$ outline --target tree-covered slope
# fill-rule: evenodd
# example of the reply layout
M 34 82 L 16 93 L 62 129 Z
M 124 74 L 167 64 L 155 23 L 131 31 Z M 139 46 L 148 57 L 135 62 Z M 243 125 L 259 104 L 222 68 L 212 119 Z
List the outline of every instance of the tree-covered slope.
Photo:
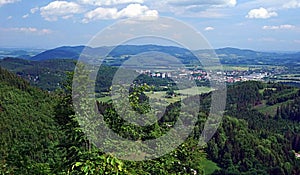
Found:
M 223 169 L 214 174 L 285 174 L 287 175 L 300 173 L 299 161 L 294 154 L 299 151 L 299 135 L 300 131 L 299 122 L 295 122 L 293 116 L 298 113 L 291 111 L 291 113 L 285 113 L 285 115 L 291 115 L 291 118 L 286 116 L 281 118 L 281 114 L 276 114 L 276 107 L 285 102 L 289 102 L 295 111 L 299 111 L 299 106 L 295 105 L 299 95 L 299 89 L 281 84 L 254 82 L 246 82 L 233 85 L 228 88 L 227 107 L 226 116 L 223 121 L 222 125 L 212 140 L 208 143 L 207 152 L 212 160 L 216 162 Z M 272 110 L 275 110 L 274 115 L 271 115 Z M 265 110 L 261 111 L 262 106 Z
M 36 61 L 25 60 L 17 58 L 5 58 L 0 61 L 0 66 L 14 73 L 28 81 L 31 85 L 36 86 L 44 90 L 53 91 L 58 88 L 62 88 L 62 83 L 66 80 L 66 76 L 65 71 L 73 71 L 75 67 L 76 62 L 73 60 L 68 60 L 60 59 L 56 60 Z
M 61 135 L 59 131 L 59 127 L 54 120 L 54 111 L 55 99 L 48 94 L 38 89 L 32 87 L 25 81 L 0 67 L 0 170 L 1 174 L 47 174 L 47 171 L 55 167 L 55 165 L 59 159 L 59 153 L 55 148 Z

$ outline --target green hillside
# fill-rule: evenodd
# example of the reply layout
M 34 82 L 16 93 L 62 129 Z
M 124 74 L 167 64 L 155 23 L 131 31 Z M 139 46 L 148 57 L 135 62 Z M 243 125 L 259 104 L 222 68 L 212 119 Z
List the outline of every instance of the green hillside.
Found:
M 77 118 L 84 114 L 74 114 L 71 93 L 71 76 L 60 91 L 49 93 L 30 86 L 29 83 L 0 67 L 0 171 L 0 175 L 13 174 L 63 174 L 137 174 L 167 174 L 212 174 L 217 175 L 248 174 L 280 174 L 287 175 L 300 173 L 300 162 L 295 153 L 300 151 L 299 101 L 300 93 L 298 88 L 273 83 L 251 82 L 237 83 L 228 87 L 228 92 L 226 112 L 221 125 L 211 140 L 204 146 L 198 146 L 199 139 L 210 109 L 210 93 L 198 95 L 192 94 L 181 101 L 188 110 L 180 112 L 181 103 L 175 102 L 168 105 L 165 112 L 161 118 L 152 124 L 143 127 L 127 122 L 124 118 L 135 118 L 135 114 L 129 111 L 120 116 L 111 102 L 97 102 L 98 111 L 102 114 L 107 125 L 115 132 L 124 138 L 133 140 L 137 144 L 141 144 L 141 141 L 158 138 L 168 133 L 176 122 L 183 122 L 178 118 L 179 114 L 192 118 L 196 117 L 198 121 L 193 131 L 185 141 L 176 149 L 161 157 L 145 161 L 126 161 L 115 158 L 110 154 L 106 154 L 96 147 L 94 143 L 88 140 L 79 125 Z M 148 111 L 147 97 L 142 90 L 145 85 L 133 87 L 130 103 L 123 105 L 130 105 L 141 113 Z M 152 150 L 146 149 L 139 153 L 126 155 L 137 158 L 146 158 Z M 195 98 L 201 98 L 200 112 L 194 113 L 195 106 L 188 103 Z M 111 147 L 115 147 L 115 143 L 108 140 L 105 144 Z M 167 148 L 170 144 L 161 144 L 161 149 Z M 129 149 L 134 149 L 133 145 L 127 145 Z M 172 143 L 174 138 L 166 141 Z M 276 112 L 271 113 L 276 108 Z M 97 120 L 92 123 L 97 124 Z
M 59 153 L 55 149 L 61 136 L 58 125 L 54 120 L 54 105 L 56 105 L 56 100 L 48 94 L 36 88 L 31 87 L 28 83 L 3 69 L 0 67 L 0 130 L 0 172 L 7 174 L 27 174 L 46 173 L 50 168 L 54 168 L 56 163 L 59 159 Z
M 58 88 L 62 88 L 62 84 L 66 79 L 66 71 L 73 71 L 76 63 L 72 60 L 65 60 L 63 59 L 57 60 L 35 61 L 25 60 L 17 58 L 5 58 L 0 60 L 0 66 L 14 73 L 28 81 L 31 85 L 36 86 L 45 90 L 49 91 L 53 91 Z

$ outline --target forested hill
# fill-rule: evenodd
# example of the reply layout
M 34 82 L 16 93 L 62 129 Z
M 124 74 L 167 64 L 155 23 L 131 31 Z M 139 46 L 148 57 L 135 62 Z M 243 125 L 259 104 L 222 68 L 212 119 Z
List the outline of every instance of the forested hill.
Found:
M 66 80 L 66 71 L 74 71 L 76 63 L 74 60 L 67 60 L 61 59 L 57 60 L 35 61 L 26 60 L 17 58 L 5 58 L 0 60 L 0 66 L 10 71 L 27 80 L 30 84 L 38 87 L 44 90 L 53 91 L 59 88 L 61 88 L 61 84 Z
M 85 46 L 65 46 L 47 50 L 27 59 L 30 60 L 40 61 L 54 59 L 78 59 L 80 56 L 88 58 L 92 58 L 96 55 L 99 57 L 105 57 L 107 53 L 110 58 L 106 64 L 111 65 L 120 65 L 120 58 L 125 57 L 132 55 L 136 55 L 147 52 L 152 52 L 152 51 L 164 53 L 171 55 L 179 59 L 182 63 L 186 64 L 190 64 L 194 63 L 197 59 L 194 54 L 198 54 L 200 55 L 210 53 L 212 50 L 199 50 L 191 51 L 184 48 L 172 46 L 148 45 L 119 45 L 121 46 L 101 47 L 93 48 Z M 233 48 L 222 48 L 213 50 L 220 58 L 220 62 L 225 65 L 278 65 L 283 66 L 297 65 L 299 58 L 300 54 L 299 52 L 291 53 L 263 52 L 243 49 Z M 84 54 L 82 56 L 82 50 Z
M 256 82 L 248 82 L 238 83 L 228 87 L 228 92 L 226 112 L 221 125 L 211 140 L 204 146 L 198 146 L 199 138 L 208 116 L 211 93 L 200 95 L 201 101 L 200 112 L 195 114 L 188 110 L 182 113 L 189 117 L 197 117 L 198 122 L 187 140 L 176 149 L 159 158 L 146 161 L 123 161 L 103 152 L 87 139 L 78 124 L 72 105 L 70 83 L 66 82 L 64 88 L 56 92 L 49 93 L 31 86 L 25 81 L 0 67 L 0 174 L 15 174 L 50 175 L 59 174 L 63 175 L 92 174 L 130 174 L 134 175 L 143 174 L 149 175 L 154 174 L 181 174 L 188 175 L 192 174 L 237 175 L 267 174 L 274 175 L 300 175 L 300 161 L 296 153 L 300 151 L 299 101 L 300 93 L 299 88 L 291 87 L 280 84 Z M 179 119 L 181 104 L 177 102 L 170 104 L 161 118 L 153 124 L 142 127 L 127 122 L 121 117 L 136 117 L 131 111 L 120 117 L 111 102 L 98 102 L 97 104 L 99 113 L 103 114 L 103 118 L 110 128 L 124 138 L 134 141 L 138 144 L 143 140 L 151 140 L 162 136 L 170 130 Z M 147 99 L 138 103 L 130 102 L 130 105 L 141 112 L 147 111 Z M 138 159 L 148 157 L 146 149 L 137 154 L 129 155 Z M 193 106 L 188 106 L 188 101 L 199 96 L 188 96 L 183 102 L 186 108 L 192 110 Z M 140 93 L 139 86 L 131 91 L 138 97 L 148 98 Z M 170 144 L 159 144 L 162 149 Z M 112 142 L 107 141 L 106 145 L 115 146 Z M 127 147 L 134 149 L 132 144 Z
M 57 101 L 47 93 L 31 86 L 25 81 L 0 67 L 0 174 L 42 174 L 51 168 L 54 168 L 57 161 L 59 161 L 59 151 L 55 149 L 61 136 L 58 125 L 54 119 L 54 107 Z
M 300 136 L 299 118 L 300 118 L 299 112 L 300 108 L 298 102 L 299 102 L 300 92 L 299 88 L 281 85 L 283 84 L 266 83 L 250 81 L 251 82 L 238 83 L 228 87 L 227 108 L 226 115 L 231 117 L 223 119 L 222 126 L 212 140 L 208 144 L 208 153 L 211 159 L 218 163 L 223 169 L 216 174 L 287 174 L 300 174 L 300 161 L 296 158 L 295 153 L 300 151 L 300 144 L 299 140 Z

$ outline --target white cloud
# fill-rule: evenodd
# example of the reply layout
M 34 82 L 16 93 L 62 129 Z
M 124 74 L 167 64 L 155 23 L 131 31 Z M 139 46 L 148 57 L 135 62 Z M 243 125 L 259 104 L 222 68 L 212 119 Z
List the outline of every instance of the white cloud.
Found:
M 44 34 L 49 34 L 53 33 L 53 31 L 49 29 L 43 29 L 39 31 L 39 33 Z
M 265 19 L 278 16 L 278 14 L 276 12 L 269 10 L 266 9 L 262 7 L 258 9 L 253 9 L 249 11 L 247 16 L 245 17 L 248 18 L 253 19 L 258 18 Z
M 21 0 L 0 0 L 0 8 L 2 5 L 14 3 L 19 1 Z
M 118 10 L 115 8 L 104 8 L 100 7 L 96 9 L 85 14 L 85 18 L 84 18 L 83 22 L 86 23 L 93 20 L 104 19 L 116 19 L 117 17 Z
M 88 12 L 85 14 L 85 18 L 83 20 L 84 23 L 87 23 L 94 20 L 106 19 L 110 19 L 129 18 L 148 17 L 155 17 L 155 19 L 158 15 L 158 12 L 155 10 L 151 10 L 146 6 L 138 4 L 131 4 L 119 11 L 118 10 L 117 8 L 104 8 L 100 7 L 92 11 Z
M 30 10 L 30 11 L 32 14 L 36 13 L 39 9 L 39 7 L 35 7 L 31 9 Z
M 120 18 L 133 18 L 147 16 L 151 16 L 156 17 L 158 16 L 158 12 L 155 10 L 148 10 L 150 9 L 146 6 L 138 4 L 130 4 L 125 8 L 118 12 L 119 19 Z
M 69 19 L 73 17 L 73 15 L 65 15 L 67 16 L 62 16 L 62 19 Z
M 10 16 L 9 16 L 8 15 L 7 20 L 10 20 L 14 17 Z
M 18 32 L 29 33 L 41 35 L 50 34 L 53 32 L 49 29 L 39 29 L 32 27 L 21 27 L 19 28 L 6 28 L 1 30 L 8 31 L 13 31 Z
M 219 11 L 222 10 L 226 8 L 235 7 L 237 4 L 237 0 L 148 0 L 145 2 L 149 3 L 149 7 L 157 9 L 161 12 L 170 12 L 176 15 L 192 17 L 218 18 L 226 16 Z
M 29 17 L 29 14 L 26 14 L 21 17 L 24 18 L 24 19 Z
M 91 5 L 100 6 L 109 6 L 122 4 L 139 3 L 141 4 L 144 3 L 144 0 L 79 0 L 79 3 Z
M 291 1 L 290 1 L 284 4 L 283 7 L 284 8 L 288 9 L 293 8 L 300 8 L 300 0 L 293 0 Z
M 235 0 L 166 0 L 167 4 L 175 6 L 186 6 L 184 7 L 193 6 L 204 6 L 221 7 L 234 7 L 237 3 L 237 1 Z
M 289 29 L 293 29 L 297 28 L 293 25 L 285 24 L 286 25 L 272 26 L 263 26 L 262 29 L 267 30 L 275 30 L 284 29 L 291 30 Z
M 207 9 L 209 10 L 206 10 L 195 13 L 191 12 L 193 13 L 186 12 L 185 15 L 187 16 L 194 17 L 209 18 L 221 18 L 227 16 L 226 14 L 221 13 L 216 10 L 211 9 Z
M 207 31 L 211 31 L 216 29 L 213 27 L 209 27 L 211 26 L 207 27 L 203 30 Z
M 83 10 L 81 6 L 76 3 L 72 2 L 62 1 L 54 1 L 45 6 L 40 8 L 41 14 L 44 19 L 50 21 L 55 21 L 59 18 L 57 17 L 63 17 L 71 15 L 76 14 L 83 12 Z

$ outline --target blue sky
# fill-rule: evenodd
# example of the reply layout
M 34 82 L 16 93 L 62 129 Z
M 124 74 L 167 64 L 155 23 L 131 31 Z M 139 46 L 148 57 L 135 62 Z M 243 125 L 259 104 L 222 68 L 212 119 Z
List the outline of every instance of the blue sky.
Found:
M 85 45 L 95 34 L 119 20 L 128 18 L 148 16 L 155 17 L 163 16 L 172 17 L 182 21 L 192 26 L 205 36 L 214 48 L 228 47 L 249 48 L 247 49 L 270 51 L 300 51 L 300 0 L 252 0 L 248 1 L 242 0 L 146 0 L 78 0 L 56 1 L 41 0 L 37 1 L 21 0 L 0 0 L 0 47 L 43 48 L 52 48 L 64 45 Z

